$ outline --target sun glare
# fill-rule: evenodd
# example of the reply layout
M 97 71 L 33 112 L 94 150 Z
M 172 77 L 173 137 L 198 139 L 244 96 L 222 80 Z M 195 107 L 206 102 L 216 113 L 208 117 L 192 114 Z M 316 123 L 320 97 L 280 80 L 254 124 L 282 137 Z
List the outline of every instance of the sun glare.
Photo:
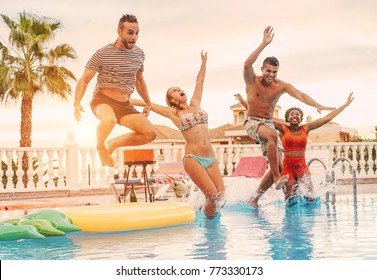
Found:
M 73 138 L 74 136 L 73 141 L 77 142 L 81 147 L 91 147 L 96 146 L 96 126 L 92 124 L 87 120 L 82 119 L 80 122 L 76 123 L 75 128 L 70 132 L 74 132 Z

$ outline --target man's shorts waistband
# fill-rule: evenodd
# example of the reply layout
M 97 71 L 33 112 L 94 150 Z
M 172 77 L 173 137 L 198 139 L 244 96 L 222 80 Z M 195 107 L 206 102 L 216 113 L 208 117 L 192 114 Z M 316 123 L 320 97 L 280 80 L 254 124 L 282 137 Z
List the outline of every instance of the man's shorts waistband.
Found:
M 251 116 L 247 116 L 245 122 L 245 123 L 250 120 L 252 120 L 264 123 L 269 123 L 273 124 L 273 120 L 272 119 L 258 118 L 260 117 Z
M 112 104 L 117 104 L 119 106 L 131 106 L 131 104 L 129 100 L 125 101 L 119 101 L 112 98 L 102 93 L 100 89 L 94 93 L 97 96 L 101 98 L 99 99 L 105 100 L 107 103 Z

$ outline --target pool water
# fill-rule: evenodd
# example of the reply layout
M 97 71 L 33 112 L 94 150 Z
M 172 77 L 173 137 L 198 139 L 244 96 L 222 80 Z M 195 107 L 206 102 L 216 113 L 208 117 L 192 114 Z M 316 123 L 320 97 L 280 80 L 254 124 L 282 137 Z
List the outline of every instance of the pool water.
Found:
M 277 260 L 346 259 L 369 260 L 377 260 L 377 193 L 371 194 L 359 194 L 355 200 L 352 194 L 337 195 L 335 202 L 325 202 L 324 199 L 313 205 L 305 205 L 300 201 L 295 205 L 289 207 L 281 198 L 265 200 L 259 209 L 255 209 L 245 203 L 238 201 L 231 201 L 222 209 L 221 216 L 209 220 L 199 211 L 193 224 L 156 229 L 130 232 L 97 234 L 71 233 L 61 237 L 49 237 L 45 239 L 35 240 L 1 241 L 0 246 L 0 260 L 112 260 L 136 259 L 151 260 L 180 260 L 195 259 L 218 260 Z

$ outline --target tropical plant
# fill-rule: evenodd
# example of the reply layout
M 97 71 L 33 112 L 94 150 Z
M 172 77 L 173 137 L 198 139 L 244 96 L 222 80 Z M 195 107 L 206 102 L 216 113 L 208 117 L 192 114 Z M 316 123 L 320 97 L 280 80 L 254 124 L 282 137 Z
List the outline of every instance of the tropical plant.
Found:
M 53 48 L 49 48 L 49 43 L 53 40 L 55 33 L 63 25 L 57 20 L 46 17 L 40 17 L 23 11 L 19 16 L 18 22 L 11 20 L 8 16 L 1 14 L 3 20 L 9 29 L 9 39 L 8 43 L 0 42 L 0 102 L 5 104 L 12 100 L 21 100 L 20 147 L 31 147 L 32 139 L 32 117 L 33 99 L 36 94 L 45 93 L 58 96 L 65 101 L 72 91 L 69 81 L 77 79 L 73 73 L 59 63 L 65 60 L 77 58 L 75 51 L 69 44 L 61 44 Z M 25 152 L 23 159 L 23 170 L 27 170 L 28 160 Z M 27 183 L 27 177 L 24 177 L 24 183 Z
M 11 100 L 21 100 L 20 147 L 31 147 L 32 125 L 32 106 L 35 95 L 39 93 L 45 93 L 59 96 L 65 101 L 72 91 L 69 81 L 77 79 L 72 72 L 59 64 L 66 59 L 76 59 L 76 54 L 73 48 L 67 44 L 61 44 L 53 48 L 49 48 L 49 44 L 54 37 L 56 31 L 62 26 L 60 22 L 52 18 L 40 17 L 24 12 L 19 14 L 18 22 L 11 20 L 8 16 L 1 14 L 3 20 L 9 29 L 9 39 L 8 44 L 0 41 L 0 102 L 7 103 Z

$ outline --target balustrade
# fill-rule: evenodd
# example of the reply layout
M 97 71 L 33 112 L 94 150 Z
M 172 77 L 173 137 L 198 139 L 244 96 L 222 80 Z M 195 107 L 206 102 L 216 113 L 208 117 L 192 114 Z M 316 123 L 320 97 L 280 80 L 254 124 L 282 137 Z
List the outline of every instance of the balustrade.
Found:
M 76 189 L 106 187 L 114 180 L 114 175 L 123 178 L 125 172 L 123 152 L 126 148 L 118 149 L 115 153 L 115 168 L 101 166 L 96 148 L 81 147 L 71 139 L 64 148 L 22 148 L 8 149 L 0 148 L 1 170 L 1 177 L 0 192 L 12 192 L 62 189 L 72 190 Z M 376 150 L 377 142 L 353 142 L 351 143 L 313 143 L 308 145 L 307 152 L 307 161 L 319 155 L 325 155 L 327 168 L 331 168 L 332 164 L 337 158 L 343 157 L 348 158 L 356 172 L 357 180 L 377 178 L 376 165 Z M 213 145 L 220 169 L 225 176 L 231 174 L 241 158 L 247 156 L 261 156 L 260 145 Z M 155 157 L 156 163 L 147 167 L 147 172 L 150 174 L 159 168 L 160 162 L 174 162 L 181 161 L 184 154 L 184 146 L 149 145 L 134 147 L 126 147 L 130 149 L 152 149 Z M 352 175 L 342 163 L 337 165 L 336 178 L 352 179 Z M 142 168 L 135 167 L 131 176 L 142 177 Z M 28 158 L 28 167 L 26 171 L 22 168 L 23 158 L 26 154 Z

